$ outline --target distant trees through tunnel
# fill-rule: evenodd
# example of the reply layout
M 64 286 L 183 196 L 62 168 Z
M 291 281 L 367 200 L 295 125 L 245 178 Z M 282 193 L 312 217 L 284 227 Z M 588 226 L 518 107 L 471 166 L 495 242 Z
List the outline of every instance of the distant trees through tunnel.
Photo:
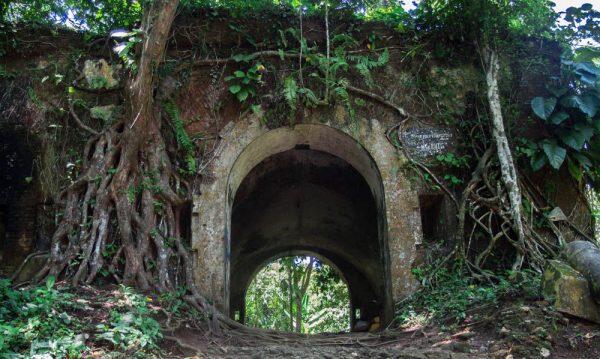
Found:
M 311 334 L 327 332 L 332 333 L 350 330 L 350 299 L 348 287 L 338 271 L 323 260 L 313 256 L 302 255 L 281 257 L 268 263 L 256 274 L 246 292 L 245 299 L 245 323 L 251 326 L 269 329 Z M 240 320 L 238 311 L 236 319 Z

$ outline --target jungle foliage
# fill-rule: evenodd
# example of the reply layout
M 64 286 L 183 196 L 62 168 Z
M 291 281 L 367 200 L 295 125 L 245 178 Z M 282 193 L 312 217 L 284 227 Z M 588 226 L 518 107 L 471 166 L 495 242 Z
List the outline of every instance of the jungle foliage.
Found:
M 0 358 L 78 358 L 91 352 L 91 347 L 101 347 L 110 348 L 103 356 L 112 357 L 119 352 L 137 357 L 154 357 L 158 352 L 157 342 L 162 336 L 161 329 L 157 321 L 152 316 L 156 312 L 148 306 L 149 298 L 134 292 L 131 288 L 123 287 L 117 290 L 108 298 L 104 297 L 94 298 L 103 302 L 92 302 L 79 296 L 72 289 L 56 286 L 54 277 L 49 277 L 43 285 L 13 290 L 10 280 L 0 279 Z M 94 317 L 91 306 L 105 305 L 110 307 L 109 318 Z
M 312 334 L 326 332 L 330 333 L 348 331 L 350 322 L 350 308 L 348 287 L 334 268 L 315 258 L 299 256 L 300 257 L 284 257 L 267 264 L 254 278 L 246 292 L 246 324 L 252 326 L 263 328 Z

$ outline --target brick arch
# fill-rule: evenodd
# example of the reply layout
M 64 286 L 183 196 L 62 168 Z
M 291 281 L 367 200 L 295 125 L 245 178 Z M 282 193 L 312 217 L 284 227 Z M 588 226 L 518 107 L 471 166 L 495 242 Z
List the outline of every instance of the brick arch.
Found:
M 213 161 L 206 171 L 199 193 L 195 196 L 192 223 L 192 247 L 196 254 L 196 280 L 200 287 L 226 313 L 230 308 L 231 238 L 231 219 L 233 203 L 238 189 L 250 171 L 270 156 L 290 150 L 306 148 L 327 153 L 345 161 L 363 177 L 376 202 L 378 235 L 380 241 L 387 243 L 382 263 L 385 268 L 385 300 L 386 316 L 391 316 L 392 303 L 411 293 L 417 284 L 411 274 L 411 268 L 416 255 L 416 247 L 421 243 L 421 234 L 418 196 L 401 170 L 405 161 L 387 141 L 384 130 L 377 120 L 360 120 L 358 127 L 350 124 L 343 119 L 322 123 L 316 119 L 308 118 L 302 124 L 270 130 L 261 125 L 261 117 L 253 115 L 228 124 L 220 134 L 221 139 Z

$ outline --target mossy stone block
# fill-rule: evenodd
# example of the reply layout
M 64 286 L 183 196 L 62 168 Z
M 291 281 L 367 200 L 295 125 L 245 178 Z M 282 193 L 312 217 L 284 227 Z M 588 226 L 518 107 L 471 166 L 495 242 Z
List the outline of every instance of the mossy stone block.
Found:
M 550 260 L 544 272 L 542 279 L 542 293 L 547 300 L 553 303 L 556 309 L 565 313 L 599 323 L 600 323 L 600 309 L 593 299 L 590 292 L 589 283 L 583 275 L 565 263 L 557 260 Z

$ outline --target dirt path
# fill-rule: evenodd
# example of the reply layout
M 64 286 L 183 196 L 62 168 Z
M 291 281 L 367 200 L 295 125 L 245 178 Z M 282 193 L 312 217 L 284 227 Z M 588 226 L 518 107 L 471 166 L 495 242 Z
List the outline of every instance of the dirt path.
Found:
M 517 298 L 492 305 L 471 308 L 464 321 L 458 324 L 448 321 L 443 324 L 383 331 L 376 333 L 354 333 L 302 336 L 278 333 L 255 332 L 251 335 L 230 331 L 215 335 L 208 333 L 206 322 L 200 318 L 188 318 L 180 317 L 172 323 L 166 320 L 165 311 L 158 310 L 157 320 L 163 328 L 178 328 L 173 332 L 163 332 L 164 338 L 159 342 L 160 350 L 155 356 L 170 358 L 298 358 L 306 359 L 323 358 L 490 358 L 506 359 L 527 358 L 600 358 L 600 325 L 588 322 L 559 313 L 546 302 Z M 100 323 L 108 322 L 115 295 L 114 288 L 90 288 L 80 288 L 74 293 L 79 300 L 88 303 L 85 307 L 70 314 L 94 323 L 91 328 Z M 88 341 L 93 357 L 104 358 L 106 353 L 115 353 L 115 348 L 105 341 Z M 159 309 L 157 299 L 153 298 L 151 306 Z M 91 330 L 88 334 L 92 337 L 96 333 Z M 129 358 L 128 354 L 120 353 L 122 357 Z
M 201 358 L 296 358 L 300 359 L 327 358 L 491 358 L 513 359 L 526 358 L 600 358 L 600 326 L 563 315 L 555 311 L 544 302 L 516 302 L 504 303 L 501 307 L 490 310 L 477 320 L 470 318 L 463 325 L 453 327 L 437 326 L 374 334 L 362 333 L 320 335 L 297 339 L 282 339 L 278 342 L 265 342 L 259 339 L 230 333 L 218 338 L 187 328 L 180 328 L 162 343 L 166 356 L 174 358 L 194 357 Z

